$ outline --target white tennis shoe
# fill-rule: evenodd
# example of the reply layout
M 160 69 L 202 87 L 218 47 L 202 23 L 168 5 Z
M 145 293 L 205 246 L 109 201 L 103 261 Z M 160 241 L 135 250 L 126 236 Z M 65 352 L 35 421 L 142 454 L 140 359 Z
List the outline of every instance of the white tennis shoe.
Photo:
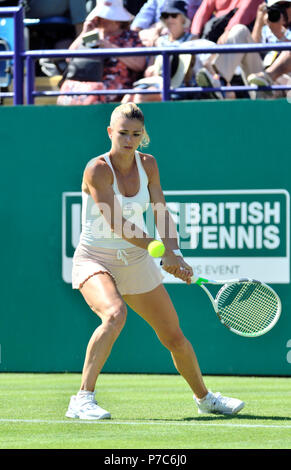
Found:
M 95 399 L 95 392 L 89 392 L 84 395 L 80 397 L 75 395 L 71 397 L 68 409 L 65 416 L 69 418 L 77 418 L 85 420 L 89 420 L 108 419 L 112 417 L 109 412 L 101 408 L 97 403 Z
M 215 393 L 209 391 L 206 397 L 202 402 L 194 397 L 198 407 L 198 414 L 219 414 L 232 415 L 237 413 L 244 407 L 245 403 L 239 399 L 226 397 L 222 396 L 219 392 Z

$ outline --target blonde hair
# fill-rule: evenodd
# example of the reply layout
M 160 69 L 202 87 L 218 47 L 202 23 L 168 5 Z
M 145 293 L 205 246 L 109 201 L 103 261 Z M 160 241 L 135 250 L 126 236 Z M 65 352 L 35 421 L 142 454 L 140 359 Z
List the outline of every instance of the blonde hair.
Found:
M 113 127 L 116 120 L 122 117 L 129 119 L 135 119 L 139 121 L 143 124 L 143 134 L 141 142 L 139 147 L 145 147 L 149 145 L 150 139 L 147 133 L 144 123 L 144 117 L 143 113 L 139 107 L 135 103 L 126 103 L 116 107 L 112 113 L 110 120 L 110 127 Z

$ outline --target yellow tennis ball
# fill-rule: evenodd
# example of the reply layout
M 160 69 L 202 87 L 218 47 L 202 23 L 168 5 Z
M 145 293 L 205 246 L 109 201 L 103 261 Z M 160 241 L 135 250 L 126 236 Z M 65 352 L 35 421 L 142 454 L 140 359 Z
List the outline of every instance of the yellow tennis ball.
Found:
M 161 257 L 164 255 L 165 251 L 165 247 L 163 243 L 159 241 L 155 240 L 151 242 L 150 242 L 147 249 L 148 249 L 149 255 L 155 258 Z

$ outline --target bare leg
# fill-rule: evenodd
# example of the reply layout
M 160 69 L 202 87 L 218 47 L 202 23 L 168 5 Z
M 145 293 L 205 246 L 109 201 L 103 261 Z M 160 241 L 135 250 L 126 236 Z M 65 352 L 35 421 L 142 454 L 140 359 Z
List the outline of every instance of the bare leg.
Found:
M 220 75 L 224 77 L 227 82 L 230 82 L 234 74 L 236 67 L 240 65 L 243 70 L 246 77 L 251 73 L 257 73 L 263 70 L 263 63 L 259 53 L 229 53 L 227 54 L 217 54 L 215 58 L 212 62 L 212 66 L 217 70 Z M 225 44 L 237 44 L 254 43 L 249 29 L 244 25 L 235 25 L 229 32 L 227 40 Z
M 80 390 L 94 391 L 97 379 L 99 374 L 111 351 L 113 345 L 120 333 L 125 323 L 126 317 L 126 307 L 118 291 L 112 278 L 107 273 L 100 273 L 89 279 L 80 290 L 86 301 L 92 310 L 101 318 L 102 322 L 100 326 L 95 330 L 88 344 L 84 363 Z
M 148 323 L 152 326 L 163 345 L 170 350 L 175 367 L 188 383 L 196 397 L 200 399 L 206 396 L 208 391 L 204 383 L 196 356 L 191 344 L 185 337 L 180 328 L 177 314 L 169 296 L 162 284 L 152 291 L 144 294 L 124 296 L 125 302 Z
M 265 70 L 269 74 L 273 81 L 274 81 L 282 75 L 291 73 L 291 51 L 283 51 L 273 63 L 273 64 Z

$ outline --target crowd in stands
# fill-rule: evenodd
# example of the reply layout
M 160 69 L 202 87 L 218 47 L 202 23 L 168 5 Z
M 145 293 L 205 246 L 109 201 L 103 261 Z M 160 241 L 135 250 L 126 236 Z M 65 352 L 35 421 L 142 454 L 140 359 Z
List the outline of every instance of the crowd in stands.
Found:
M 33 49 L 57 49 L 149 47 L 185 47 L 198 48 L 226 44 L 242 44 L 287 42 L 291 40 L 291 0 L 100 0 L 26 0 L 14 1 L 0 0 L 0 6 L 24 5 L 26 20 L 39 20 L 27 22 L 28 48 Z M 86 95 L 61 95 L 57 104 L 96 104 L 101 102 L 130 101 L 140 102 L 161 100 L 162 75 L 162 56 L 153 56 L 68 59 L 63 61 L 41 60 L 36 73 L 47 75 L 61 75 L 59 87 L 62 92 L 86 92 Z M 216 88 L 222 85 L 256 85 L 262 87 L 274 84 L 291 84 L 291 51 L 265 53 L 191 54 L 171 55 L 171 84 L 172 88 L 187 87 Z M 261 91 L 258 87 L 257 91 L 224 93 L 220 91 L 182 94 L 173 93 L 170 99 L 204 99 L 275 98 L 285 96 L 288 92 Z M 134 89 L 135 94 L 109 94 L 89 95 L 90 91 Z M 139 93 L 143 89 L 154 92 L 146 94 Z

